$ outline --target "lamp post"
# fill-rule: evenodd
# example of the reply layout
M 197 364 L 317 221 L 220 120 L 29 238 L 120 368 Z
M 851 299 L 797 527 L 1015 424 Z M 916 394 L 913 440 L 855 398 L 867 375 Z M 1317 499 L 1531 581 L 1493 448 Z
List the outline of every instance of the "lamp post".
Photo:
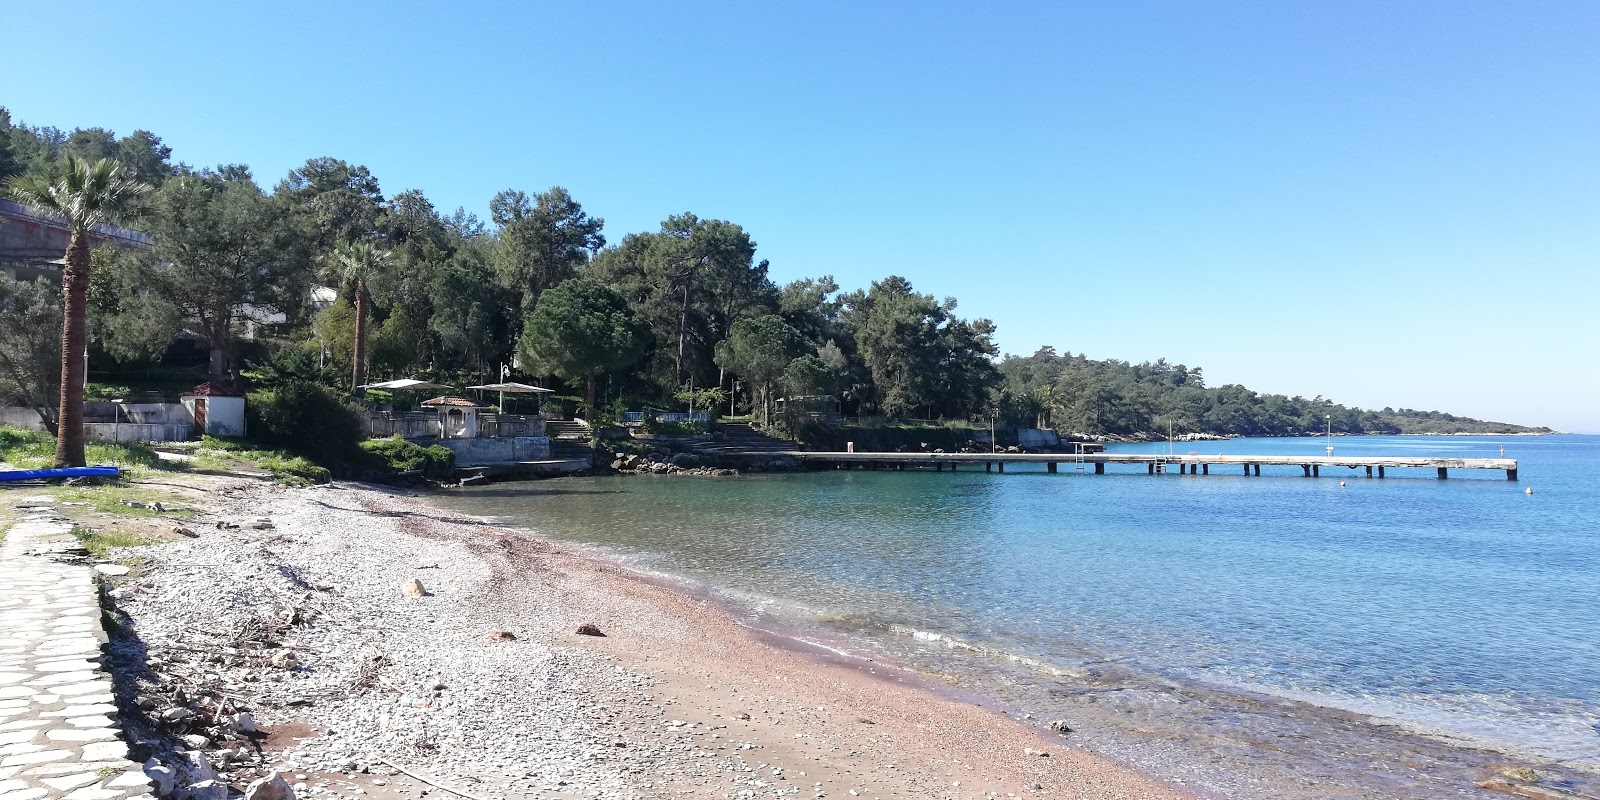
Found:
M 114 442 L 120 444 L 120 411 L 125 399 L 118 398 L 111 401 L 114 406 Z
M 1327 455 L 1331 457 L 1334 449 L 1331 443 L 1331 413 L 1325 416 L 1327 424 Z

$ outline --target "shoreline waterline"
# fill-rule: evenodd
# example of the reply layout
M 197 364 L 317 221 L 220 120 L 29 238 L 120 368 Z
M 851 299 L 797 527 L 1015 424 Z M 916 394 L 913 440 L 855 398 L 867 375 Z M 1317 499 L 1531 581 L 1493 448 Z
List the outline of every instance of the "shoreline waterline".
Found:
M 1495 507 L 1508 489 L 1504 481 L 1355 481 L 1347 491 L 1336 481 L 1229 479 L 1152 481 L 1142 478 L 1047 476 L 1042 473 L 996 476 L 820 474 L 753 477 L 707 482 L 667 477 L 584 479 L 502 486 L 496 491 L 440 494 L 441 502 L 600 552 L 637 570 L 681 582 L 696 583 L 742 620 L 758 618 L 752 627 L 777 628 L 831 648 L 905 665 L 986 700 L 983 705 L 1046 717 L 1099 714 L 1082 696 L 1141 697 L 1141 702 L 1103 702 L 1108 720 L 1160 718 L 1140 703 L 1157 703 L 1165 691 L 1185 698 L 1183 716 L 1206 723 L 1206 705 L 1216 703 L 1243 719 L 1268 713 L 1320 717 L 1325 726 L 1381 731 L 1382 746 L 1341 741 L 1353 767 L 1419 746 L 1428 751 L 1429 769 L 1469 785 L 1488 776 L 1497 762 L 1525 760 L 1575 786 L 1594 787 L 1593 760 L 1585 757 L 1587 708 L 1543 707 L 1537 695 L 1513 709 L 1493 694 L 1480 698 L 1492 724 L 1500 711 L 1538 714 L 1526 736 L 1568 736 L 1567 754 L 1496 737 L 1493 725 L 1481 731 L 1428 704 L 1457 700 L 1456 690 L 1412 695 L 1403 689 L 1330 696 L 1315 682 L 1303 686 L 1262 684 L 1233 668 L 1199 672 L 1153 668 L 1097 637 L 1063 638 L 1080 629 L 1099 635 L 1106 628 L 1082 628 L 1085 610 L 1072 612 L 1069 628 L 1040 627 L 1007 606 L 952 626 L 923 616 L 924 606 L 907 602 L 908 593 L 967 591 L 959 587 L 926 586 L 892 574 L 898 564 L 927 562 L 921 578 L 982 564 L 986 574 L 1004 562 L 994 548 L 1013 549 L 969 531 L 954 537 L 927 529 L 902 542 L 877 527 L 881 517 L 910 514 L 917 519 L 937 519 L 969 506 L 1013 520 L 990 496 L 1021 486 L 1024 502 L 1038 494 L 1068 492 L 1080 498 L 1073 514 L 1119 503 L 1153 485 L 1184 509 L 1216 502 L 1206 494 L 1234 494 L 1253 508 L 1263 496 L 1295 513 L 1324 504 L 1355 526 L 1330 538 L 1313 526 L 1304 536 L 1268 529 L 1249 548 L 1292 556 L 1309 545 L 1319 560 L 1326 547 L 1356 547 L 1365 559 L 1374 546 L 1433 547 L 1440 534 L 1430 530 L 1395 529 L 1368 545 L 1363 526 L 1396 524 L 1373 512 L 1432 503 Z M 1071 738 L 1123 763 L 1139 765 L 1148 746 L 1137 740 L 1091 743 L 1096 734 L 1089 724 Z M 1082 550 L 1084 562 L 1115 571 L 1117 562 L 1094 558 L 1107 550 L 1067 542 L 1096 543 L 1077 534 L 1020 546 Z M 1520 551 L 1543 544 L 1530 535 L 1486 551 L 1471 532 L 1453 551 L 1525 558 Z M 1248 724 L 1237 737 L 1271 750 L 1279 736 L 1292 742 L 1296 730 Z M 1514 483 L 1518 499 L 1506 509 L 1525 509 L 1566 522 L 1570 502 L 1527 504 Z M 1532 478 L 1554 495 L 1569 495 L 1574 488 L 1536 467 Z M 1110 546 L 1144 548 L 1167 540 L 1129 532 Z M 1133 625 L 1138 648 L 1162 644 L 1164 632 Z M 1453 437 L 1436 445 L 1449 450 L 1491 447 L 1495 442 Z M 1218 645 L 1192 654 L 1199 666 L 1237 654 Z M 1161 737 L 1182 739 L 1190 731 L 1178 723 L 1158 725 Z M 840 606 L 842 589 L 858 594 L 862 584 L 879 588 Z M 822 531 L 829 552 L 818 554 L 806 538 Z M 1384 704 L 1387 696 L 1423 704 L 1399 709 Z M 1460 712 L 1481 701 L 1459 694 Z M 1537 648 L 1545 639 L 1523 637 L 1518 645 Z M 1211 533 L 1183 531 L 1183 538 L 1202 540 Z M 690 528 L 671 527 L 679 518 L 693 519 Z M 849 531 L 846 539 L 826 536 L 827 530 Z M 1437 446 L 1408 437 L 1407 446 Z M 997 633 L 1024 646 L 997 643 Z M 1331 599 L 1349 591 L 1342 588 L 1323 593 Z M 1252 745 L 1235 742 L 1217 745 L 1235 749 Z M 516 509 L 538 507 L 535 518 Z M 627 536 L 600 535 L 630 528 Z
M 1034 657 L 995 650 L 941 633 L 900 625 L 822 615 L 808 623 L 791 614 L 783 619 L 765 612 L 781 600 L 741 597 L 695 579 L 647 568 L 620 553 L 549 537 L 548 533 L 491 515 L 477 515 L 485 522 L 519 531 L 627 573 L 633 579 L 716 607 L 751 637 L 819 665 L 838 667 L 988 710 L 1051 736 L 1049 725 L 1060 720 L 1071 728 L 1061 742 L 1143 775 L 1216 798 L 1320 798 L 1328 784 L 1302 785 L 1309 774 L 1349 791 L 1374 792 L 1390 798 L 1455 796 L 1509 768 L 1531 766 L 1549 781 L 1567 787 L 1600 788 L 1600 762 L 1565 762 L 1503 742 L 1471 737 L 1449 729 L 1257 687 L 1224 684 L 1135 672 L 1117 664 L 1114 656 L 1097 660 L 1093 669 L 1054 664 Z M 1081 696 L 1129 692 L 1163 695 L 1147 709 L 1042 704 L 1009 681 L 971 681 L 985 669 L 1024 672 Z M 940 669 L 927 654 L 887 651 L 840 634 L 839 627 L 871 630 L 942 649 L 956 658 L 986 662 L 976 668 Z M 1425 782 L 1410 776 L 1373 773 L 1370 766 L 1351 759 L 1403 753 L 1414 763 L 1428 762 L 1431 770 Z M 1219 716 L 1266 716 L 1287 727 L 1207 732 L 1204 720 Z M 1380 746 L 1337 753 L 1327 746 L 1328 730 L 1377 736 Z M 1297 753 L 1281 746 L 1281 741 L 1312 743 Z M 1270 765 L 1253 763 L 1265 751 L 1277 751 Z M 1152 723 L 1166 717 L 1163 730 L 1153 736 Z M 1240 756 L 1239 748 L 1262 748 Z M 650 475 L 647 480 L 678 480 Z

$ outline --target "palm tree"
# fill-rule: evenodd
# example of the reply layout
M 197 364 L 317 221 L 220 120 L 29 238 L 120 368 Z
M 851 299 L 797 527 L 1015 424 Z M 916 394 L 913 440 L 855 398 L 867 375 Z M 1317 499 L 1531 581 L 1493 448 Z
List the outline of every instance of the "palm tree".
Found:
M 7 183 L 5 194 L 43 214 L 63 217 L 71 234 L 64 258 L 63 283 L 63 324 L 61 354 L 62 362 L 55 467 L 85 466 L 83 415 L 87 338 L 86 304 L 91 275 L 91 248 L 89 237 L 97 226 L 121 221 L 133 215 L 137 199 L 151 190 L 150 186 L 138 181 L 115 159 L 104 159 L 91 163 L 67 152 L 58 178 L 35 175 L 15 176 Z
M 361 387 L 365 382 L 366 337 L 367 305 L 370 301 L 369 286 L 380 280 L 380 275 L 390 262 L 391 252 L 378 248 L 370 242 L 344 243 L 338 246 L 333 254 L 332 275 L 342 282 L 348 282 L 354 284 L 356 324 L 353 351 L 353 374 L 352 391 L 357 397 L 363 394 Z

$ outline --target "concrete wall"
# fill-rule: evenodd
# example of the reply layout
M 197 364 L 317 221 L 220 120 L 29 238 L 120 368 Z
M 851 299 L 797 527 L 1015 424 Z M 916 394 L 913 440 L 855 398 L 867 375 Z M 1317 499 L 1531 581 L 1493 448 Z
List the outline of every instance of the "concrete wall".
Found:
M 52 261 L 63 257 L 70 237 L 68 229 L 60 219 L 36 214 L 26 206 L 9 200 L 0 200 L 0 262 L 11 264 L 25 264 Z M 91 246 L 97 247 L 108 244 L 126 248 L 148 245 L 150 241 L 144 234 L 107 226 L 98 226 L 90 236 Z
M 1016 431 L 1019 445 L 1026 448 L 1054 448 L 1060 445 L 1059 436 L 1055 430 L 1041 429 L 1020 429 Z
M 188 423 L 169 425 L 164 424 L 112 423 L 85 423 L 84 427 L 86 439 L 119 442 L 143 441 L 147 442 L 184 441 L 190 438 L 193 432 L 193 423 Z
M 509 464 L 527 461 L 549 460 L 551 451 L 548 437 L 515 437 L 511 438 L 440 439 L 436 443 L 455 452 L 457 466 L 477 466 L 497 464 Z
M 186 395 L 180 398 L 183 407 L 187 410 L 191 421 L 196 420 L 195 408 L 197 400 L 205 400 L 207 409 L 205 430 L 200 433 L 218 436 L 242 437 L 246 435 L 245 416 L 245 399 L 241 397 L 225 397 L 217 396 L 201 397 Z
M 37 412 L 33 408 L 19 407 L 0 407 L 0 425 L 25 430 L 41 431 L 46 430 Z
M 116 403 L 98 401 L 84 403 L 85 420 L 95 422 L 128 422 L 157 425 L 193 425 L 193 418 L 190 410 L 178 403 L 123 403 L 119 412 Z

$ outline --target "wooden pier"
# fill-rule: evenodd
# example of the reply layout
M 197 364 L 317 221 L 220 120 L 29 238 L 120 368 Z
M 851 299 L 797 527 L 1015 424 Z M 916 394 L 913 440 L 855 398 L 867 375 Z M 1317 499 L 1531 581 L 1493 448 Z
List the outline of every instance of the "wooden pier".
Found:
M 1366 478 L 1385 478 L 1390 468 L 1435 469 L 1437 479 L 1446 479 L 1450 470 L 1475 469 L 1504 471 L 1508 480 L 1518 480 L 1518 460 L 1503 458 L 1443 458 L 1400 456 L 1341 456 L 1101 453 L 1092 454 L 942 453 L 789 452 L 780 453 L 816 468 L 861 469 L 932 469 L 937 471 L 982 465 L 985 470 L 1004 472 L 1007 463 L 1044 463 L 1048 472 L 1057 473 L 1064 465 L 1068 470 L 1104 474 L 1108 464 L 1144 465 L 1148 474 L 1209 475 L 1215 467 L 1220 473 L 1259 477 L 1263 466 L 1300 466 L 1305 477 L 1320 477 L 1323 469 L 1344 468 L 1351 471 L 1363 471 Z

